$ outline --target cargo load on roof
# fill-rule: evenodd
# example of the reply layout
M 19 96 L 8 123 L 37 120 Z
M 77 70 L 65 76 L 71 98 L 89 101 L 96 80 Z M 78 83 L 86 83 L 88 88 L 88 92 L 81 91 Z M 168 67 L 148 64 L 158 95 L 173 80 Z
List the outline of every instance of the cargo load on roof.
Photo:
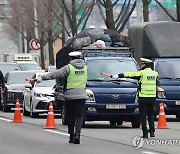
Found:
M 135 24 L 130 27 L 128 31 L 128 35 L 132 43 L 132 44 L 134 51 L 134 55 L 137 60 L 141 57 L 151 58 L 156 57 L 180 57 L 180 45 L 179 47 L 180 39 L 180 23 L 176 22 L 166 21 L 160 21 L 156 22 L 147 22 L 143 23 Z
M 104 48 L 108 48 L 125 47 L 132 48 L 131 42 L 129 38 L 126 36 L 121 35 L 119 32 L 107 29 L 93 28 L 89 28 L 84 30 L 83 30 L 74 37 L 71 38 L 67 40 L 63 48 L 57 53 L 56 58 L 56 64 L 57 68 L 60 68 L 65 65 L 68 64 L 70 59 L 68 55 L 71 52 L 77 50 L 81 50 L 85 48 L 87 49 L 94 48 L 100 49 Z

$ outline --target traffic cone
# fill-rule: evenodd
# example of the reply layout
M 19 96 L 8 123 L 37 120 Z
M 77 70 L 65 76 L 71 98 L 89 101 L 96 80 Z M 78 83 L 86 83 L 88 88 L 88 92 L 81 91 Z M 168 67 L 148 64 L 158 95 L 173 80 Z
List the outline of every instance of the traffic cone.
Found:
M 14 114 L 14 118 L 12 122 L 15 123 L 22 123 L 22 118 L 21 113 L 20 109 L 21 110 L 20 106 L 19 99 L 16 99 L 16 105 L 14 110 L 15 110 Z
M 47 125 L 43 128 L 48 129 L 56 129 L 57 128 L 55 124 L 54 115 L 53 110 L 53 106 L 52 102 L 50 102 L 49 107 L 47 119 L 46 124 Z
M 159 114 L 158 123 L 157 129 L 168 129 L 168 127 L 166 123 L 166 119 L 164 109 L 164 104 L 162 103 L 160 103 L 160 110 Z

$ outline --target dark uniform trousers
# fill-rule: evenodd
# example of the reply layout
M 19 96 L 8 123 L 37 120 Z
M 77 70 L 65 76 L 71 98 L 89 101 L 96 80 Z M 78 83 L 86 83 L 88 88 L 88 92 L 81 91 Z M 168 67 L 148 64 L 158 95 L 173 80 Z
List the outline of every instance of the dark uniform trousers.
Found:
M 155 98 L 149 98 L 151 97 L 145 98 L 141 98 L 143 97 L 139 98 L 139 106 L 140 116 L 142 127 L 143 132 L 146 133 L 148 130 L 147 126 L 147 122 L 146 122 L 148 118 L 149 129 L 149 132 L 153 132 L 155 131 L 154 118 L 154 108 Z
M 76 100 L 66 100 L 65 103 L 66 111 L 67 115 L 68 129 L 68 133 L 70 134 L 79 133 L 79 134 L 81 133 L 81 129 L 83 124 L 84 118 L 85 102 L 87 100 L 82 99 L 78 99 Z

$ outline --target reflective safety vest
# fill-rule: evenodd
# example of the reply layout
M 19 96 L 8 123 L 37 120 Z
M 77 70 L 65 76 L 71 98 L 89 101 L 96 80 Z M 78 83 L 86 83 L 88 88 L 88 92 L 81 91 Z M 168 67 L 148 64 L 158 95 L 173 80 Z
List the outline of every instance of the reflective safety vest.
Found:
M 158 76 L 158 72 L 154 71 L 150 68 L 146 68 L 143 70 L 141 70 L 137 72 L 128 72 L 124 74 L 126 78 L 127 77 L 130 77 L 128 78 L 135 77 L 140 77 L 139 84 L 140 88 L 139 86 L 138 96 L 141 97 L 156 97 L 156 81 Z
M 67 78 L 67 90 L 69 89 L 84 88 L 86 87 L 87 77 L 87 68 L 85 65 L 84 68 L 80 69 L 75 68 L 75 67 L 70 64 L 68 64 L 69 68 L 70 68 L 70 72 L 68 77 Z

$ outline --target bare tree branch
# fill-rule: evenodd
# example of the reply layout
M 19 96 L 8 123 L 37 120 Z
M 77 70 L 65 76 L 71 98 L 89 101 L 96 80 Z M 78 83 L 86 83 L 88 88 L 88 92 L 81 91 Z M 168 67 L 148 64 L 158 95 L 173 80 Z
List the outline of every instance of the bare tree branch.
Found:
M 120 1 L 118 0 L 117 0 L 113 3 L 113 7 Z
M 158 0 L 155 0 L 156 2 L 163 10 L 171 19 L 171 20 L 176 21 L 176 20 L 167 10 Z
M 122 32 L 122 31 L 124 28 L 127 22 L 134 10 L 136 6 L 136 1 L 134 1 L 134 3 L 129 13 L 125 19 L 124 20 L 122 24 L 118 30 L 119 33 Z

